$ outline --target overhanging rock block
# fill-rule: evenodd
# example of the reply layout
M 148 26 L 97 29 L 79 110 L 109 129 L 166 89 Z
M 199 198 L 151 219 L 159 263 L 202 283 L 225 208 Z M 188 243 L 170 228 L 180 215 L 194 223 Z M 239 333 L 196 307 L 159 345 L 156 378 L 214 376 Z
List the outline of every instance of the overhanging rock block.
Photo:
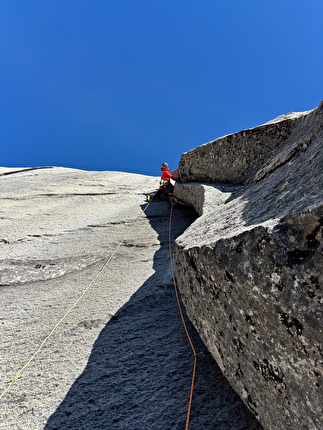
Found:
M 257 171 L 252 167 L 243 178 L 244 186 L 199 183 L 199 178 L 211 178 L 211 167 L 201 163 L 199 148 L 190 153 L 190 163 L 194 165 L 194 155 L 199 161 L 199 170 L 191 176 L 185 176 L 186 160 L 181 164 L 179 177 L 196 183 L 180 183 L 175 185 L 175 195 L 195 207 L 200 216 L 175 243 L 176 274 L 187 313 L 231 384 L 267 430 L 320 429 L 323 412 L 322 286 L 323 282 L 322 234 L 323 218 L 323 132 L 323 103 L 318 108 L 295 118 L 279 149 L 262 157 L 262 166 L 252 159 L 249 166 L 257 166 Z M 231 172 L 226 176 L 225 166 L 232 161 L 225 150 L 217 162 L 224 182 L 238 183 L 239 175 L 231 180 Z M 246 148 L 255 141 L 255 135 L 260 142 L 264 126 L 247 132 L 242 147 Z M 271 123 L 281 131 L 282 120 Z M 273 136 L 281 132 L 272 129 Z
M 242 184 L 251 182 L 255 174 L 271 157 L 275 155 L 280 148 L 290 144 L 291 138 L 295 143 L 299 140 L 304 140 L 303 133 L 307 134 L 309 130 L 308 121 L 313 122 L 313 116 L 309 115 L 312 111 L 293 113 L 281 116 L 263 125 L 219 138 L 198 147 L 182 155 L 179 166 L 178 173 L 180 182 L 192 182 L 192 181 L 203 182 Z M 319 109 L 323 109 L 322 103 Z M 317 119 L 319 120 L 320 114 Z

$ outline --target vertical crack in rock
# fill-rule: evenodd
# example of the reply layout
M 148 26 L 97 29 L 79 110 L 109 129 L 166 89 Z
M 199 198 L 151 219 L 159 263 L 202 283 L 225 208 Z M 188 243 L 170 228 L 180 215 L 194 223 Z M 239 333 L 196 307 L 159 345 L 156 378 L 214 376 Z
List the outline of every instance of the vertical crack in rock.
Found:
M 192 351 L 184 330 L 177 305 L 169 262 L 169 200 L 154 201 L 147 207 L 143 192 L 151 192 L 158 187 L 159 178 L 118 172 L 88 172 L 55 167 L 51 169 L 27 169 L 0 177 L 1 192 L 4 199 L 0 212 L 0 319 L 1 339 L 0 394 L 8 387 L 6 380 L 15 376 L 35 352 L 39 351 L 1 400 L 0 429 L 68 429 L 172 429 L 185 427 L 187 404 L 192 374 Z M 191 324 L 186 322 L 198 354 L 198 367 L 190 425 L 191 430 L 219 427 L 254 430 L 261 430 L 260 425 L 227 382 Z M 184 231 L 197 216 L 190 208 L 175 205 L 172 222 L 172 240 Z M 204 192 L 207 198 L 213 191 L 212 187 Z M 242 375 L 243 368 L 235 368 Z M 216 194 L 223 199 L 222 192 Z

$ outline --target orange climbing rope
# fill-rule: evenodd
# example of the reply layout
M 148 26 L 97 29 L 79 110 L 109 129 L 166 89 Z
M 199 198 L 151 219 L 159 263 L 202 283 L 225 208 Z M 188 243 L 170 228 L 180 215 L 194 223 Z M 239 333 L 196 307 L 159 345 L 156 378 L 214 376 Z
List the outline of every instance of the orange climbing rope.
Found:
M 182 321 L 187 337 L 194 355 L 194 362 L 192 379 L 189 403 L 185 430 L 188 430 L 191 410 L 193 395 L 194 386 L 196 373 L 197 359 L 197 355 L 186 325 L 180 303 L 179 298 L 178 290 L 175 277 L 173 264 L 172 253 L 171 242 L 172 244 L 171 237 L 171 225 L 173 210 L 173 203 L 170 197 L 171 209 L 169 223 L 169 251 L 171 268 L 174 286 L 177 302 Z
M 58 327 L 90 288 L 95 281 L 102 273 L 118 250 L 121 245 L 136 225 L 150 204 L 150 201 L 142 211 L 131 227 L 107 260 L 101 270 L 99 271 L 80 296 L 68 310 L 64 316 L 58 321 L 49 334 L 42 342 L 37 350 L 17 373 L 14 377 L 7 381 L 9 384 L 5 390 L 0 395 L 0 399 L 6 394 L 13 384 L 17 381 L 21 374 L 30 364 L 42 349 L 47 340 L 51 337 Z M 194 355 L 194 362 L 189 403 L 185 430 L 188 430 L 192 404 L 197 362 L 197 355 L 186 325 L 180 303 L 178 290 L 175 277 L 172 255 L 171 227 L 174 204 L 170 198 L 171 208 L 169 222 L 169 247 L 170 261 L 172 274 L 177 302 L 180 314 L 185 331 L 192 350 Z

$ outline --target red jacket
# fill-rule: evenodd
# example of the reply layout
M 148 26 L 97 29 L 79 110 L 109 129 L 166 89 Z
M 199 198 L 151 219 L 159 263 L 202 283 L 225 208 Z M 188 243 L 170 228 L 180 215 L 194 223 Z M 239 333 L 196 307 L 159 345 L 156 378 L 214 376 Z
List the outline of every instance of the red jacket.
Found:
M 175 177 L 169 172 L 169 169 L 163 166 L 162 165 L 161 169 L 163 172 L 161 176 L 161 180 L 169 182 L 170 180 L 171 179 L 176 181 Z

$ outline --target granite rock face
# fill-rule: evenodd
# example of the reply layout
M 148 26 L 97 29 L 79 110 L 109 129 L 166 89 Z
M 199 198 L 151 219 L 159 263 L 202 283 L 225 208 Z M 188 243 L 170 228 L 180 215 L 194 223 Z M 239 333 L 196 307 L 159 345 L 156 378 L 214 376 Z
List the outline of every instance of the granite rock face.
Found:
M 152 202 L 147 208 L 144 195 L 158 189 L 159 178 L 119 172 L 90 172 L 55 167 L 51 168 L 17 169 L 0 168 L 1 207 L 0 212 L 0 430 L 65 430 L 140 429 L 185 428 L 193 359 L 177 307 L 170 267 L 168 243 L 169 201 Z M 260 430 L 260 426 L 224 378 L 189 321 L 188 326 L 196 349 L 204 355 L 199 360 L 190 426 L 192 430 L 212 428 L 242 430 Z M 173 239 L 183 232 L 195 218 L 194 211 L 176 206 L 174 210 L 172 234 Z M 38 354 L 21 373 L 19 378 L 4 395 L 8 382 L 28 361 L 64 315 L 66 315 Z M 106 267 L 104 265 L 124 239 Z M 65 314 L 81 296 L 71 311 Z
M 222 137 L 198 147 L 182 155 L 179 166 L 178 173 L 180 182 L 208 182 L 238 184 L 243 184 L 252 180 L 256 172 L 281 148 L 285 145 L 288 147 L 291 141 L 295 144 L 302 140 L 302 148 L 310 143 L 306 140 L 308 112 L 302 112 L 283 115 L 261 126 Z
M 177 239 L 175 249 L 176 272 L 182 297 L 189 317 L 232 386 L 266 429 L 274 430 L 299 429 L 322 429 L 323 403 L 322 291 L 323 281 L 322 235 L 323 217 L 323 103 L 316 109 L 309 112 L 281 117 L 265 125 L 214 141 L 183 155 L 179 169 L 179 176 L 183 182 L 175 185 L 175 196 L 195 206 L 200 217 Z

